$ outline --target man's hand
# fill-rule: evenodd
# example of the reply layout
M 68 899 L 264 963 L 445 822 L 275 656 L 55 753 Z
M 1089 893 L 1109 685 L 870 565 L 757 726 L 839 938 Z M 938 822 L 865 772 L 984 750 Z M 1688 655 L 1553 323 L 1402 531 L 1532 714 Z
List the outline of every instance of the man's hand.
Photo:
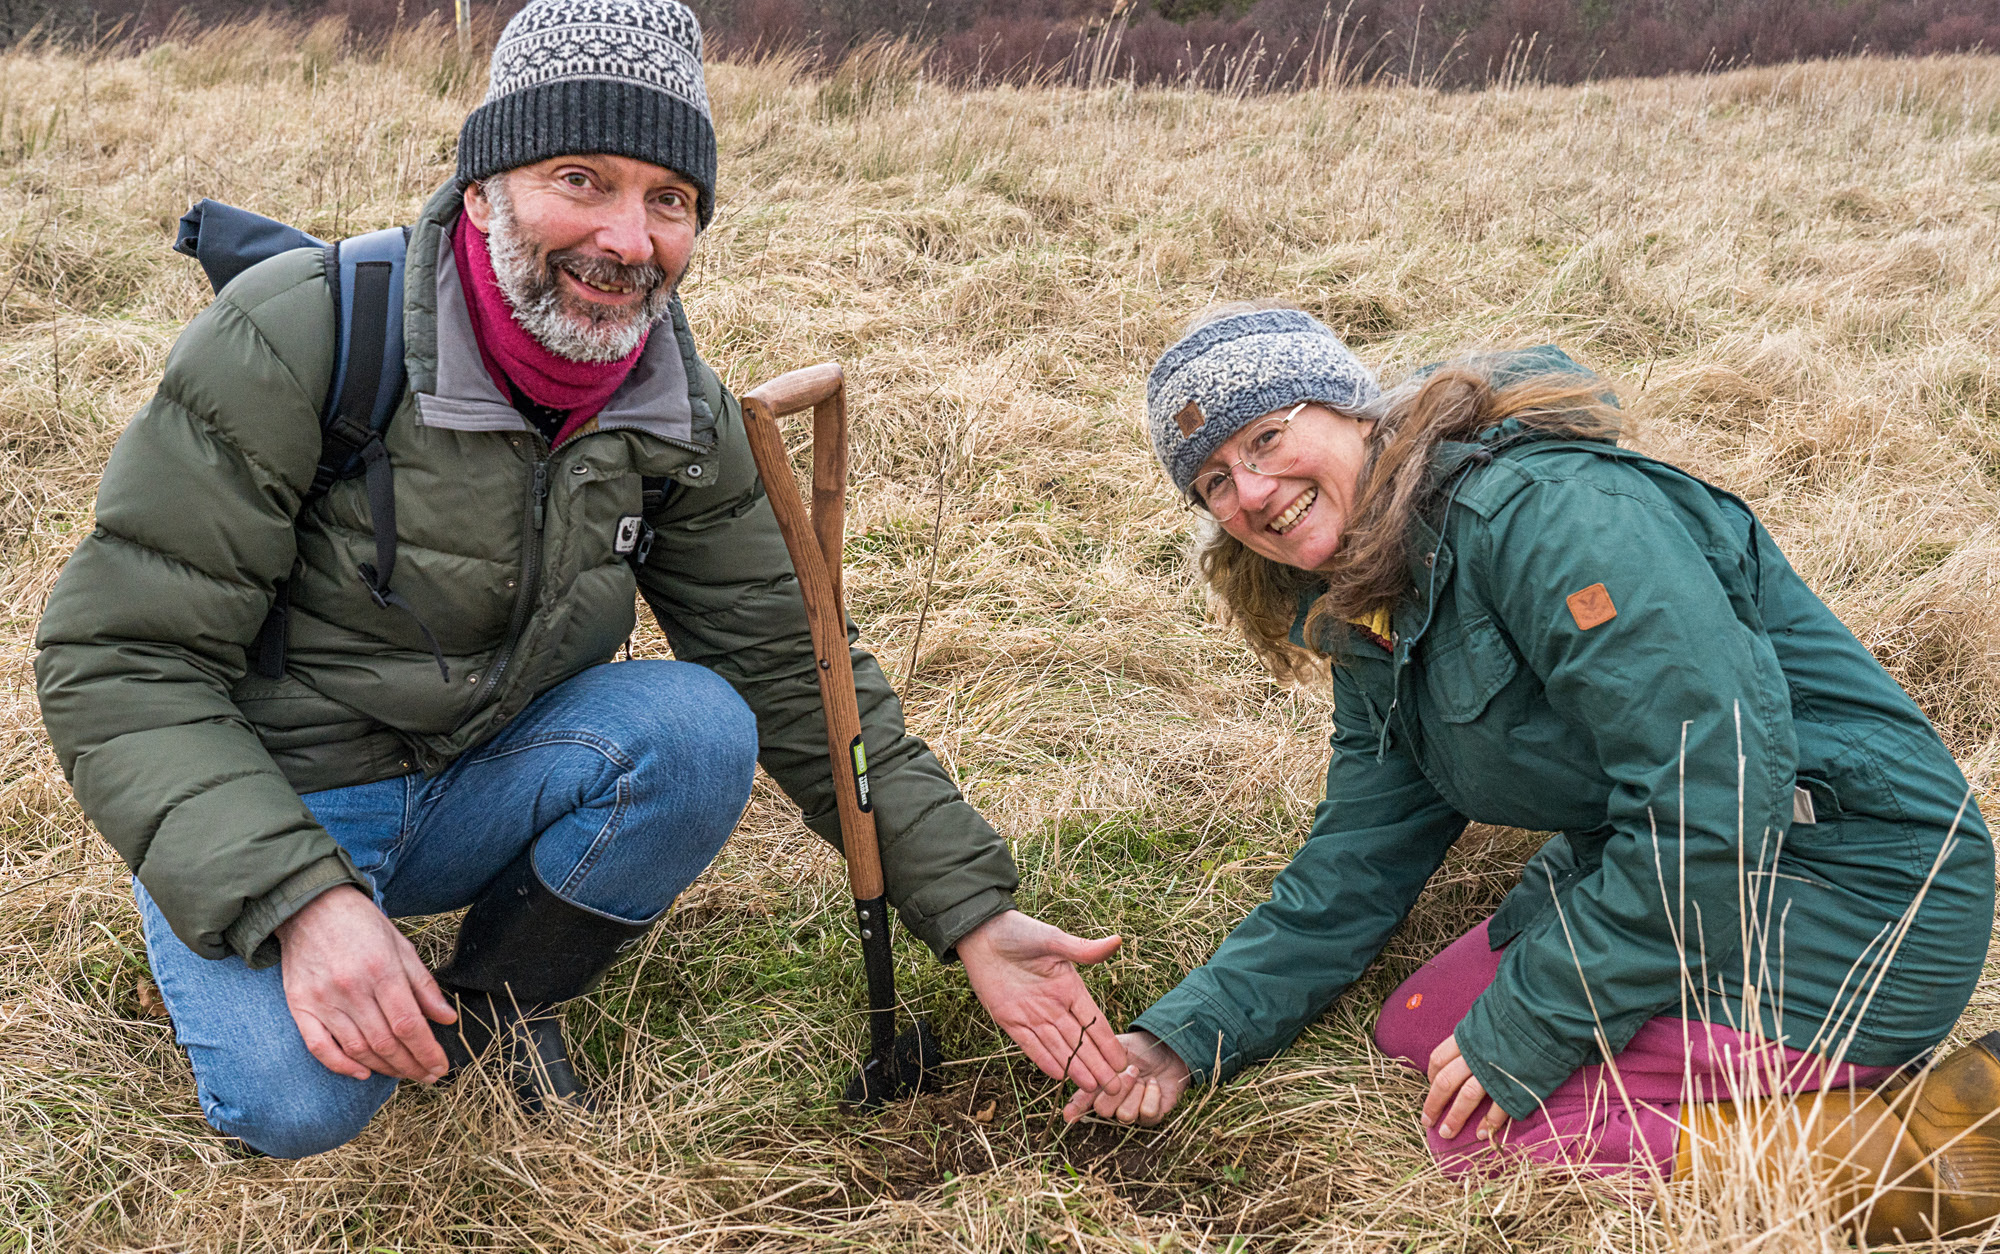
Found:
M 372 901 L 350 884 L 323 893 L 275 929 L 282 947 L 282 974 L 287 1003 L 310 1053 L 331 1071 L 365 1081 L 371 1072 L 427 1083 L 442 1077 L 448 1064 L 425 1018 L 447 1025 L 458 1017 L 410 944 Z
M 1454 1035 L 1446 1038 L 1432 1053 L 1427 1070 L 1431 1085 L 1423 1106 L 1423 1123 L 1426 1128 L 1436 1127 L 1440 1138 L 1453 1140 L 1487 1094 L 1462 1056 Z M 1494 1140 L 1511 1118 L 1497 1103 L 1493 1103 L 1478 1125 L 1476 1137 L 1482 1140 Z
M 982 923 L 955 946 L 975 994 L 993 1018 L 1040 1069 L 1053 1078 L 1069 1077 L 1088 1090 L 1113 1086 L 1122 1093 L 1127 1083 L 1119 1077 L 1127 1062 L 1124 1050 L 1077 973 L 1076 965 L 1101 963 L 1121 944 L 1120 936 L 1084 940 L 1013 909 Z
M 1094 1110 L 1099 1117 L 1151 1127 L 1157 1124 L 1172 1110 L 1190 1083 L 1192 1073 L 1185 1062 L 1151 1033 L 1141 1030 L 1118 1037 L 1130 1061 L 1124 1072 L 1129 1081 L 1122 1095 L 1107 1089 L 1080 1088 L 1062 1111 L 1065 1121 L 1072 1123 Z

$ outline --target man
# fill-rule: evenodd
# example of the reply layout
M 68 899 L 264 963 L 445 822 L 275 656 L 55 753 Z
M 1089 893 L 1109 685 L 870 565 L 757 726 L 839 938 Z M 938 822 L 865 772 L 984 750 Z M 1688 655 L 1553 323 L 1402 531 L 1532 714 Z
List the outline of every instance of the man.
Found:
M 181 336 L 156 396 L 122 436 L 101 481 L 96 527 L 64 569 L 39 630 L 37 671 L 44 718 L 81 805 L 132 868 L 150 959 L 211 1125 L 266 1155 L 297 1158 L 353 1138 L 403 1079 L 428 1083 L 500 1040 L 530 1104 L 580 1100 L 552 1007 L 587 991 L 713 857 L 741 815 L 759 761 L 829 840 L 838 834 L 812 650 L 796 580 L 749 454 L 737 403 L 697 355 L 674 292 L 715 203 L 715 151 L 694 17 L 672 0 L 534 0 L 503 31 L 486 100 L 463 124 L 457 178 L 433 197 L 409 236 L 403 315 L 408 384 L 383 440 L 393 472 L 394 562 L 380 560 L 367 484 L 353 477 L 314 492 L 321 405 L 335 367 L 335 313 L 317 251 L 285 253 L 242 274 Z M 1009 853 L 904 723 L 879 666 L 857 650 L 855 667 L 889 893 L 908 926 L 943 959 L 957 954 L 985 1007 L 1049 1074 L 1109 1084 L 1125 1060 L 1073 967 L 1104 959 L 1118 940 L 1084 941 L 1012 910 Z M 454 959 L 435 979 L 389 919 L 468 906 Z M 607 664 L 632 627 L 635 585 L 665 629 L 678 660 Z M 252 669 L 247 649 L 269 616 L 278 625 L 281 665 Z M 656 535 L 648 554 L 628 553 L 640 516 Z

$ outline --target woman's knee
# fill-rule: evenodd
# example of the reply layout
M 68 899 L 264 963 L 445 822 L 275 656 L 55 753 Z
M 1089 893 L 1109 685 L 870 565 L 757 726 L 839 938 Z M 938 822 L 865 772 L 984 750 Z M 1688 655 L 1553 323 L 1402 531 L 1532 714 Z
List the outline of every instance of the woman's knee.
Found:
M 1374 1034 L 1375 1045 L 1383 1054 L 1403 1061 L 1421 1070 L 1426 1068 L 1431 1054 L 1451 1033 L 1456 1024 L 1439 1022 L 1435 1015 L 1424 1015 L 1421 1010 L 1425 997 L 1422 991 L 1413 989 L 1407 981 L 1382 1005 Z
M 1483 920 L 1403 981 L 1384 1003 L 1376 1025 L 1375 1042 L 1385 1055 L 1405 1059 L 1419 1069 L 1426 1069 L 1431 1053 L 1456 1031 L 1476 1000 L 1495 979 L 1500 955 L 1488 943 L 1488 922 Z
M 336 1149 L 358 1137 L 393 1092 L 398 1083 L 391 1077 L 375 1076 L 364 1082 L 340 1076 L 321 1067 L 324 1076 L 292 1076 L 259 1086 L 257 1091 L 236 1095 L 238 1101 L 203 1094 L 204 1115 L 213 1128 L 272 1158 L 299 1159 Z

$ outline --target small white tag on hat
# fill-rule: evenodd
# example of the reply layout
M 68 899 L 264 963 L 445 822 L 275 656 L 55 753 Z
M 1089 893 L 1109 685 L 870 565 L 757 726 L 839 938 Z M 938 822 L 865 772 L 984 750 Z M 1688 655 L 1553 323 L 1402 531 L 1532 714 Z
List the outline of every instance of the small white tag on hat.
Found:
M 1812 795 L 1806 788 L 1794 786 L 1793 825 L 1815 825 L 1817 821 Z

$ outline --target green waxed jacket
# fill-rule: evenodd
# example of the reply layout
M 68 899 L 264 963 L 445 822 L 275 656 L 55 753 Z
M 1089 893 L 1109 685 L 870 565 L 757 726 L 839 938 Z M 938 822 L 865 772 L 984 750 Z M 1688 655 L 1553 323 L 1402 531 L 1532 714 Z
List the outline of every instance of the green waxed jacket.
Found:
M 79 801 L 195 952 L 265 965 L 277 958 L 272 929 L 322 891 L 362 879 L 299 794 L 443 767 L 495 734 L 537 695 L 585 668 L 609 661 L 634 627 L 635 587 L 658 617 L 678 658 L 715 669 L 756 713 L 762 762 L 820 835 L 837 844 L 838 828 L 812 649 L 798 584 L 749 451 L 737 402 L 697 355 L 678 305 L 593 426 L 553 451 L 500 394 L 480 363 L 447 239 L 462 200 L 449 184 L 431 200 L 411 235 L 405 297 L 407 389 L 389 429 L 399 547 L 392 583 L 435 633 L 451 671 L 446 683 L 413 618 L 373 604 L 356 566 L 376 560 L 363 480 L 347 479 L 299 513 L 319 455 L 318 411 L 333 367 L 333 311 L 317 249 L 288 253 L 245 271 L 188 327 L 173 350 L 158 392 L 122 434 L 101 480 L 95 528 L 63 569 L 38 630 L 36 668 L 44 720 Z M 966 802 L 925 745 L 905 731 L 899 704 L 873 658 L 856 648 L 855 670 L 889 895 L 912 930 L 942 956 L 973 926 L 1009 907 L 1016 874 L 1005 843 Z M 270 681 L 247 671 L 246 652 L 284 578 L 292 596 L 286 676 Z M 613 550 L 620 518 L 644 512 L 658 535 L 638 571 Z M 657 506 L 642 503 L 643 476 L 668 480 Z
M 1413 545 L 1415 591 L 1394 607 L 1390 650 L 1355 632 L 1339 651 L 1328 787 L 1307 840 L 1260 905 L 1196 971 L 1136 1021 L 1169 1043 L 1201 1078 L 1219 1080 L 1282 1049 L 1374 960 L 1468 820 L 1559 833 L 1537 853 L 1489 926 L 1492 944 L 1505 947 L 1498 975 L 1456 1032 L 1472 1072 L 1507 1113 L 1522 1118 L 1578 1067 L 1621 1049 L 1646 1019 L 1664 1014 L 1743 1026 L 1753 1015 L 1770 1038 L 1871 1066 L 1901 1063 L 1943 1039 L 1968 1001 L 1986 952 L 1994 910 L 1993 847 L 1964 779 L 1925 716 L 1795 573 L 1745 504 L 1673 467 L 1599 441 L 1533 440 L 1511 422 L 1437 453 L 1433 506 Z M 1577 367 L 1554 349 L 1505 358 L 1499 379 Z M 1616 614 L 1604 622 L 1572 611 L 1569 597 L 1601 583 Z M 1918 902 L 1901 943 L 1887 940 Z

